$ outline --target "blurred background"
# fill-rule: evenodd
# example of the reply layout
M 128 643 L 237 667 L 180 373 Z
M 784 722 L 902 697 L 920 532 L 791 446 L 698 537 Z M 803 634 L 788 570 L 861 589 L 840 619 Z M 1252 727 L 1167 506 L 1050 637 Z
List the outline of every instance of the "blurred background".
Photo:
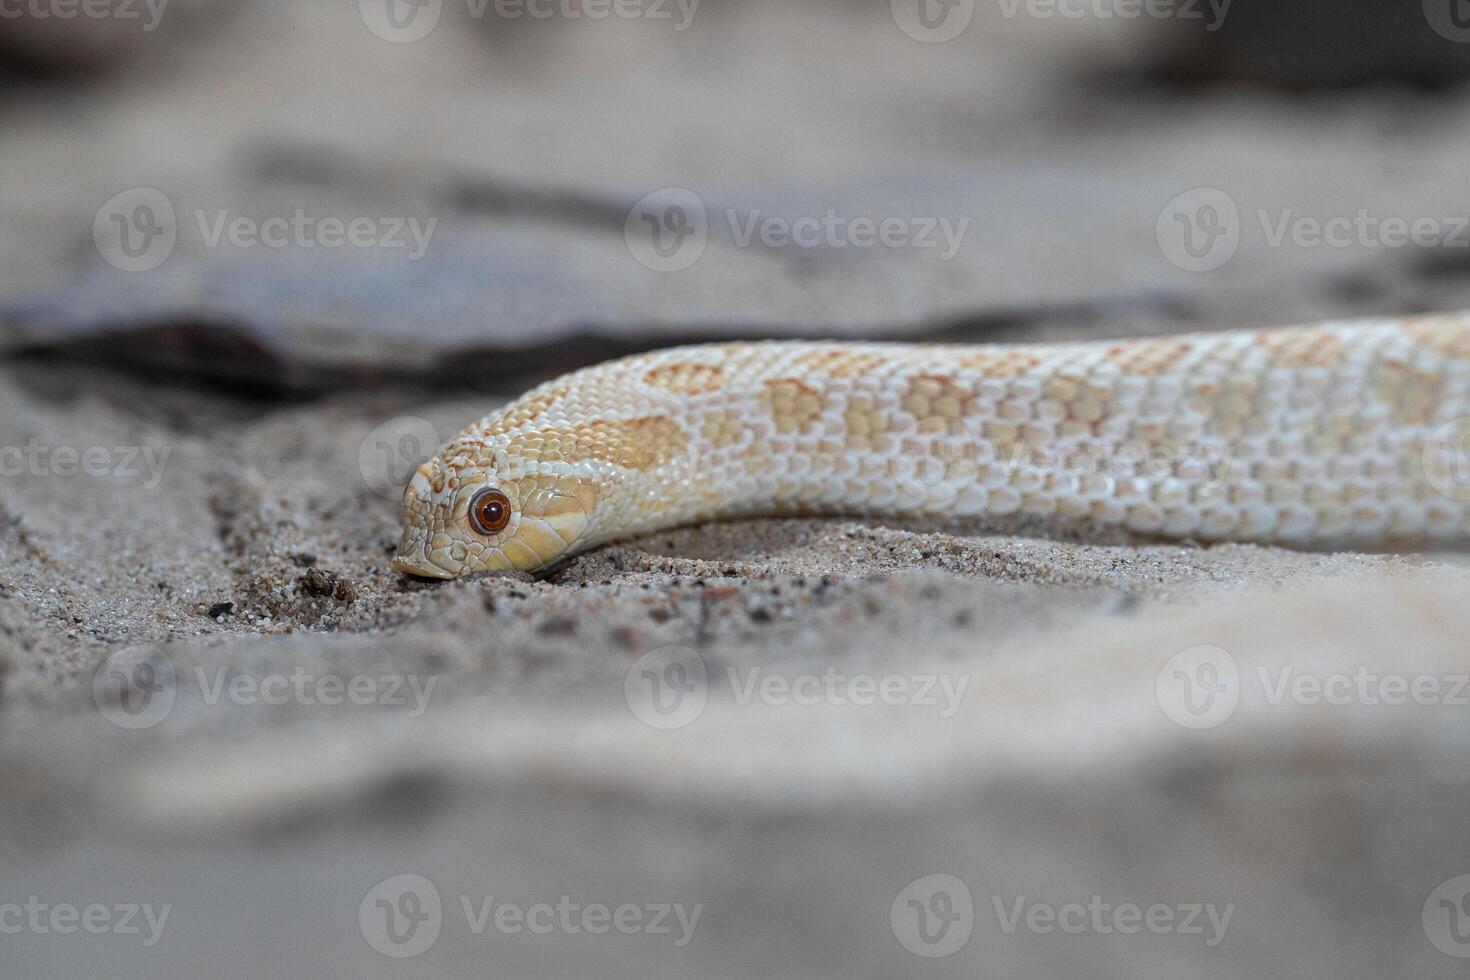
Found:
M 439 439 L 545 376 L 625 352 L 702 339 L 791 336 L 990 341 L 1120 336 L 1470 307 L 1470 3 L 1435 0 L 0 0 L 0 445 L 113 452 L 105 474 L 70 479 L 39 463 L 0 476 L 0 755 L 1 952 L 7 976 L 598 976 L 1459 975 L 1467 934 L 1464 725 L 1454 717 L 1265 711 L 1201 737 L 1156 716 L 1154 674 L 1169 651 L 1233 638 L 1238 655 L 1356 665 L 1402 655 L 1459 670 L 1462 580 L 1255 606 L 1238 593 L 1415 571 L 1413 559 L 984 538 L 795 521 L 686 532 L 588 557 L 557 583 L 408 583 L 389 573 L 398 488 Z M 948 668 L 984 689 L 958 723 L 883 712 L 792 715 L 717 703 L 680 737 L 643 723 L 622 686 L 630 664 L 661 643 L 691 646 L 717 666 Z M 1003 928 L 1009 908 L 1106 900 L 1240 906 L 1225 941 Z M 219 706 L 189 677 L 287 677 L 299 667 L 313 677 L 438 680 L 431 710 L 323 708 L 321 698 Z M 483 898 L 529 904 L 568 895 L 582 903 L 702 906 L 703 926 L 613 935 L 485 929 Z M 12 931 L 4 902 L 171 906 L 156 935 L 68 934 L 47 916 Z M 95 679 L 119 661 L 130 684 L 167 677 L 168 716 L 134 726 Z M 909 903 L 966 930 L 950 949 L 903 918 Z M 402 944 L 422 920 L 434 937 Z
M 1464 288 L 1467 233 L 1454 236 L 1465 134 L 1459 84 L 1470 61 L 1455 3 L 1258 3 L 1251 0 L 978 0 L 782 4 L 639 0 L 619 7 L 562 0 L 412 0 L 308 4 L 96 1 L 70 18 L 14 0 L 0 46 L 8 70 L 4 162 L 9 178 L 0 284 L 9 346 L 150 361 L 177 358 L 180 371 L 307 388 L 363 372 L 442 377 L 478 354 L 477 372 L 492 375 L 576 336 L 619 348 L 688 337 L 785 333 L 1031 335 L 1038 323 L 1075 330 L 1246 323 L 1453 306 Z M 639 261 L 638 249 L 679 189 L 693 195 L 702 236 L 690 238 L 671 263 Z M 1362 214 L 1370 221 L 1433 222 L 1423 235 L 1311 235 L 1311 226 Z M 848 247 L 851 221 L 897 221 L 888 241 Z M 261 245 L 260 224 L 300 210 L 312 226 Z M 320 237 L 321 219 L 369 220 L 357 245 Z M 781 239 L 780 228 L 832 213 L 836 223 L 796 244 Z M 213 344 L 248 344 L 252 358 L 217 357 Z M 163 324 L 184 330 L 165 346 L 154 342 Z M 157 213 L 159 236 L 145 238 L 141 217 Z M 218 233 L 241 219 L 257 238 Z M 144 251 L 129 259 L 122 230 Z

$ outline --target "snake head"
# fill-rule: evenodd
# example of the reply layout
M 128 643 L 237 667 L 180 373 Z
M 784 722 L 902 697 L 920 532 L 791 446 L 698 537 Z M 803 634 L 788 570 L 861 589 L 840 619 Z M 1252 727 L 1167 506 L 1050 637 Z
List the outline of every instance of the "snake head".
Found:
M 463 456 L 439 455 L 420 466 L 405 491 L 403 503 L 404 528 L 392 566 L 394 570 L 423 577 L 449 579 L 478 572 L 540 571 L 580 549 L 598 501 L 596 485 L 584 478 L 544 473 L 524 473 L 510 479 L 495 467 L 476 465 Z

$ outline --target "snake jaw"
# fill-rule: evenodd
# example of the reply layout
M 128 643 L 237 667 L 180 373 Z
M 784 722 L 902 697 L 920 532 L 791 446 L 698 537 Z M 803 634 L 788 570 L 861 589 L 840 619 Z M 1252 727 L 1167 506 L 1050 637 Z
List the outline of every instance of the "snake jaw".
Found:
M 575 545 L 589 526 L 597 495 L 588 482 L 566 479 L 557 487 L 539 488 L 528 493 L 523 500 L 518 536 L 549 563 Z
M 450 580 L 456 578 L 455 574 L 428 563 L 427 559 L 401 556 L 395 556 L 391 563 L 391 567 L 395 571 L 420 577 L 442 580 Z
M 391 568 L 397 572 L 435 579 L 453 579 L 459 573 L 453 569 L 453 563 L 445 549 L 439 548 L 431 552 L 429 548 L 430 538 L 428 532 L 423 529 L 410 525 L 403 530 L 397 552 L 391 562 Z

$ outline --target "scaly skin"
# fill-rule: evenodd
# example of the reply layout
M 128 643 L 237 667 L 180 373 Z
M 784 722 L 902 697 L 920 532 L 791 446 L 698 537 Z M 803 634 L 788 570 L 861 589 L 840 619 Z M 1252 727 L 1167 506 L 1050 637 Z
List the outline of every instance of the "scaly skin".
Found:
M 804 514 L 896 516 L 1036 513 L 1174 537 L 1309 544 L 1464 537 L 1470 524 L 1469 493 L 1455 493 L 1456 456 L 1470 425 L 1470 317 L 1469 313 L 1147 339 L 1020 346 L 778 342 L 737 343 L 669 349 L 610 362 L 555 379 L 466 429 L 417 471 L 404 494 L 405 526 L 394 569 L 443 579 L 480 571 L 539 571 L 561 558 L 640 532 L 735 515 Z M 471 498 L 485 487 L 498 487 L 510 499 L 510 523 L 497 534 L 477 532 L 468 515 Z

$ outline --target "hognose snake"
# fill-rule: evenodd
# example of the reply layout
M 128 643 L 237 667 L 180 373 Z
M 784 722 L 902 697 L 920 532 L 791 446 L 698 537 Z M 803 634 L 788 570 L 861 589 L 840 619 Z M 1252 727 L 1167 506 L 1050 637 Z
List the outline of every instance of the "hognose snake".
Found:
M 465 429 L 418 469 L 404 493 L 404 529 L 393 568 L 416 575 L 447 579 L 478 571 L 539 571 L 565 557 L 641 532 L 738 515 L 816 514 L 890 516 L 1052 515 L 1174 538 L 1310 544 L 1460 538 L 1470 527 L 1470 494 L 1460 481 L 1470 426 L 1470 321 L 1469 313 L 1102 342 L 977 346 L 775 341 L 680 347 L 611 361 L 551 381 Z

